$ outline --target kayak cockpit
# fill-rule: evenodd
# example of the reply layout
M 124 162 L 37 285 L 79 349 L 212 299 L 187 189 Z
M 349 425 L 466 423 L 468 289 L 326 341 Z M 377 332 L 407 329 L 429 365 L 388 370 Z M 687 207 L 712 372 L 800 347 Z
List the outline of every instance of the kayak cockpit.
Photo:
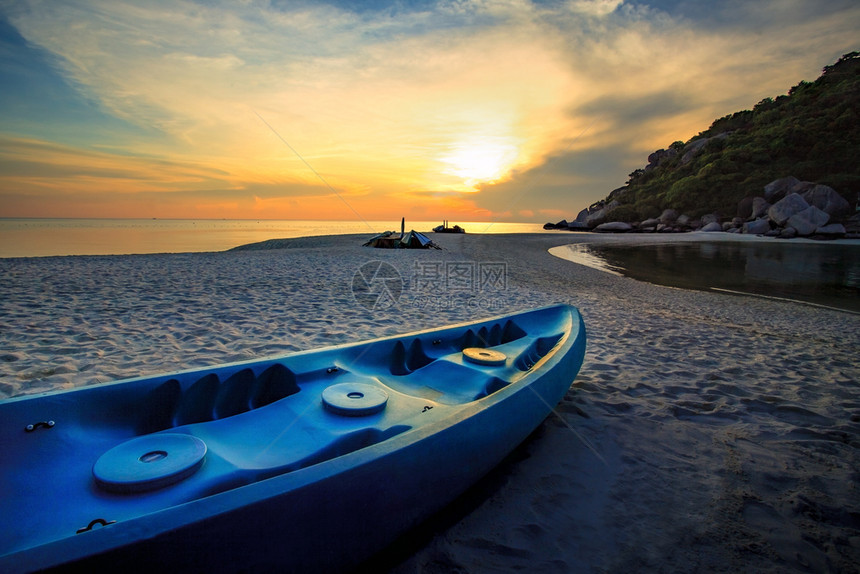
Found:
M 388 387 L 409 395 L 421 397 L 441 404 L 460 405 L 484 398 L 521 379 L 556 348 L 570 327 L 562 321 L 556 326 L 543 324 L 540 331 L 550 333 L 541 336 L 529 335 L 529 331 L 511 318 L 475 329 L 443 331 L 408 339 L 370 343 L 343 363 L 358 373 L 379 373 L 380 380 Z M 534 326 L 526 325 L 534 331 Z

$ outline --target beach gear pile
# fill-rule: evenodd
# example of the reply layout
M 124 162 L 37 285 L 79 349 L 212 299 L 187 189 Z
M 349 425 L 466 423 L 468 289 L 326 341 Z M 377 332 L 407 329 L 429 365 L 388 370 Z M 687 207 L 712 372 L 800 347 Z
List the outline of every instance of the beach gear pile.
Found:
M 373 237 L 362 245 L 378 248 L 409 249 L 429 249 L 427 248 L 442 249 L 428 237 L 422 233 L 411 230 L 405 234 L 405 218 L 402 218 L 400 235 L 398 236 L 392 231 L 386 231 Z
M 427 248 L 442 249 L 424 234 L 410 229 L 408 233 L 397 235 L 395 232 L 387 231 L 373 237 L 363 245 L 366 246 L 381 248 L 408 249 L 429 249 Z

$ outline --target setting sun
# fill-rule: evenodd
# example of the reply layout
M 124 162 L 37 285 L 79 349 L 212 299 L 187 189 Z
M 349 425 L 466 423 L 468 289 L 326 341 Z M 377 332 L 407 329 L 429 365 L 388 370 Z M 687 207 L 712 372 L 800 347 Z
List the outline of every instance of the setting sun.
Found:
M 498 181 L 508 174 L 512 166 L 516 162 L 518 155 L 518 149 L 511 138 L 499 138 L 495 140 L 483 138 L 474 138 L 455 144 L 449 151 L 440 158 L 445 165 L 444 172 L 448 174 L 463 178 L 466 185 L 473 186 L 477 184 Z

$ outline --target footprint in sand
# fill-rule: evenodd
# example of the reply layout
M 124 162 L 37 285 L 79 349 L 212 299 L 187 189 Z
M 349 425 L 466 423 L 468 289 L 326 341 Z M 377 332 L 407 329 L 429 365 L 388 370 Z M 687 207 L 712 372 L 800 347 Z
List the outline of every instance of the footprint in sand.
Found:
M 768 546 L 790 565 L 816 572 L 823 572 L 828 570 L 828 563 L 826 555 L 809 543 L 804 540 L 802 531 L 790 521 L 781 515 L 771 506 L 763 502 L 755 500 L 745 500 L 742 512 L 744 521 L 764 536 Z

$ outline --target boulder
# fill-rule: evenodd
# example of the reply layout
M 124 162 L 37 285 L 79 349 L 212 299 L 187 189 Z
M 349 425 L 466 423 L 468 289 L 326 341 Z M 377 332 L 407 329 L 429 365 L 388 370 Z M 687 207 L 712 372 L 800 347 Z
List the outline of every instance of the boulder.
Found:
M 727 221 L 722 223 L 722 230 L 724 231 L 728 231 L 737 227 L 731 221 Z
M 702 151 L 706 144 L 712 140 L 726 139 L 729 135 L 729 132 L 722 132 L 709 138 L 702 138 L 691 141 L 686 144 L 684 148 L 684 154 L 681 159 L 681 163 L 684 165 L 690 162 L 697 155 Z
M 816 185 L 801 195 L 807 203 L 818 208 L 827 213 L 833 218 L 841 218 L 849 214 L 851 210 L 850 204 L 837 192 L 831 187 L 824 185 Z
M 604 222 L 605 221 L 605 217 L 602 209 L 590 214 L 589 215 L 586 220 L 586 226 L 591 229 Z
M 796 193 L 802 195 L 813 188 L 817 185 L 815 182 L 805 181 L 799 181 L 788 190 L 788 193 Z
M 771 231 L 770 222 L 767 218 L 762 218 L 749 222 L 743 223 L 743 233 L 748 234 L 761 235 Z
M 801 183 L 800 180 L 793 176 L 789 176 L 775 180 L 764 186 L 764 198 L 772 203 L 777 201 L 786 196 L 795 185 Z
M 714 232 L 723 231 L 723 227 L 717 220 L 712 222 L 708 223 L 703 226 L 700 231 L 707 232 Z
M 607 219 L 612 210 L 620 205 L 617 200 L 615 200 L 594 212 L 590 213 L 586 219 L 586 223 L 589 228 L 593 228 L 607 221 Z
M 669 224 L 674 222 L 678 219 L 678 214 L 676 210 L 672 209 L 665 209 L 660 216 L 659 219 L 660 223 Z
M 676 224 L 680 226 L 685 227 L 690 225 L 690 218 L 687 214 L 682 214 L 678 218 L 677 217 Z
M 543 225 L 543 228 L 546 230 L 559 229 L 566 230 L 570 227 L 568 223 L 565 219 L 555 223 L 548 222 Z
M 597 232 L 626 232 L 632 230 L 632 225 L 628 223 L 624 222 L 608 222 L 596 226 L 593 230 Z
M 816 229 L 815 234 L 818 235 L 823 235 L 836 238 L 837 237 L 841 237 L 846 234 L 846 230 L 845 226 L 840 223 L 834 223 L 832 224 L 825 225 Z
M 655 228 L 661 223 L 659 219 L 654 218 L 650 218 L 645 220 L 640 223 L 640 227 L 643 228 L 655 227 Z
M 678 151 L 671 147 L 669 150 L 661 149 L 654 152 L 648 156 L 648 164 L 645 169 L 649 170 L 653 169 L 670 160 L 678 155 Z
M 771 203 L 762 197 L 754 197 L 753 201 L 751 217 L 753 219 L 759 219 L 763 217 L 767 214 L 767 210 L 771 207 Z
M 701 219 L 702 225 L 705 226 L 715 222 L 719 223 L 719 216 L 713 213 L 711 214 L 702 215 Z
M 745 220 L 750 219 L 752 213 L 754 198 L 749 196 L 748 196 L 739 201 L 738 207 L 737 216 Z
M 792 192 L 771 206 L 768 210 L 768 217 L 779 226 L 785 225 L 789 218 L 797 213 L 809 208 L 809 204 L 798 194 Z
M 797 237 L 797 230 L 792 227 L 787 227 L 779 231 L 778 229 L 774 230 L 775 234 L 774 236 L 785 239 L 791 239 Z
M 700 138 L 687 143 L 684 148 L 684 154 L 681 159 L 682 166 L 688 163 L 697 155 L 701 152 L 704 147 L 712 138 Z M 713 136 L 716 137 L 725 136 L 723 133 L 718 136 Z
M 806 236 L 811 235 L 820 227 L 826 225 L 830 218 L 829 214 L 814 206 L 809 206 L 808 208 L 793 215 L 787 220 L 787 226 L 794 228 L 799 236 Z

